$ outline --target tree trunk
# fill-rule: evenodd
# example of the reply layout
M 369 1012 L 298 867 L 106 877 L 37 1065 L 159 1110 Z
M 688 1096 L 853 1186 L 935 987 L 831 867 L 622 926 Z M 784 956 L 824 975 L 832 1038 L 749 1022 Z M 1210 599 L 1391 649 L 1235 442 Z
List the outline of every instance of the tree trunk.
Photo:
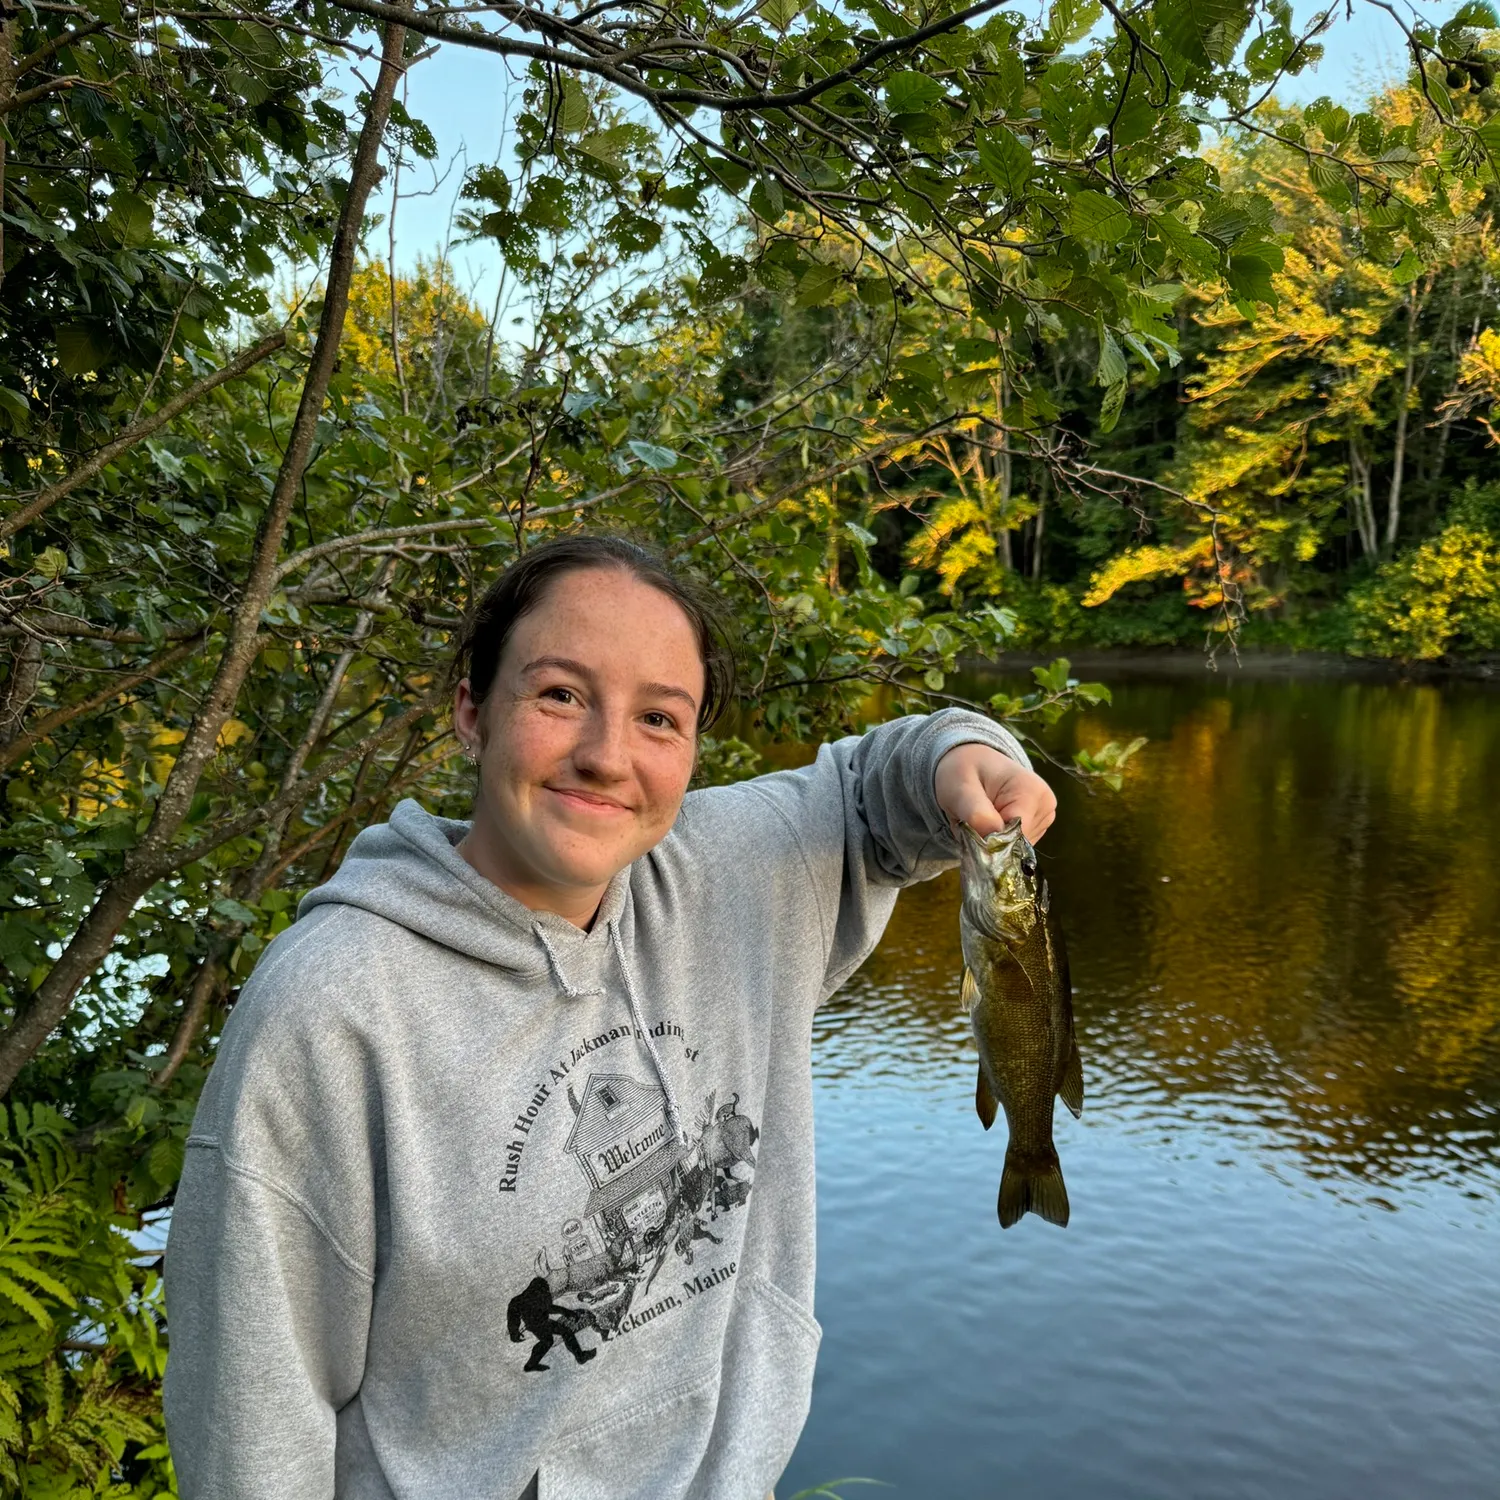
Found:
M 1365 555 L 1374 558 L 1378 550 L 1371 486 L 1371 474 L 1368 462 L 1361 452 L 1357 438 L 1350 438 L 1349 448 L 1351 483 L 1351 497 L 1357 530 Z
M 356 252 L 369 193 L 380 176 L 379 152 L 396 86 L 404 69 L 405 26 L 390 20 L 384 30 L 381 66 L 356 148 L 350 180 L 334 240 L 319 329 L 297 413 L 215 679 L 198 708 L 141 841 L 128 853 L 120 874 L 102 887 L 96 902 L 36 992 L 21 1006 L 0 1040 L 0 1095 L 7 1092 L 19 1072 L 66 1014 L 78 990 L 107 955 L 123 923 L 155 880 L 190 808 L 200 778 L 216 750 L 219 733 L 231 713 L 256 654 L 261 613 L 276 584 L 278 555 L 311 453 L 341 341 Z
M 43 659 L 41 644 L 35 637 L 26 637 L 14 648 L 9 675 L 0 694 L 0 747 L 8 747 L 20 737 L 23 724 L 38 685 Z
M 1042 578 L 1044 529 L 1047 493 L 1049 485 L 1049 472 L 1043 467 L 1039 481 L 1039 499 L 1033 532 L 1031 562 L 1031 576 L 1034 581 L 1038 581 Z
M 1384 542 L 1387 553 L 1394 548 L 1399 528 L 1402 485 L 1405 465 L 1410 402 L 1415 372 L 1415 338 L 1419 309 L 1414 286 L 1409 289 L 1407 308 L 1408 323 L 1401 400 L 1397 419 Z

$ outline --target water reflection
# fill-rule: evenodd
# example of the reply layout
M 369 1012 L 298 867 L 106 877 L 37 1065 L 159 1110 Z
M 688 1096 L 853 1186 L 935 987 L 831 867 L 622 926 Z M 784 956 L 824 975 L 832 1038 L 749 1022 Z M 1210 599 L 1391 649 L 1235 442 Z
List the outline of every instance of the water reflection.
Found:
M 891 1495 L 1022 1500 L 1469 1500 L 1495 1493 L 1500 1466 L 1500 1252 L 1500 693 L 1477 688 L 1235 678 L 1117 681 L 1114 709 L 1060 735 L 1056 749 L 1144 733 L 1152 740 L 1120 795 L 1062 785 L 1059 823 L 1040 847 L 1068 927 L 1088 1098 L 1081 1122 L 1058 1110 L 1057 1138 L 1074 1211 L 1066 1232 L 1030 1219 L 1002 1234 L 994 1216 L 1003 1145 L 973 1115 L 974 1052 L 958 1010 L 957 886 L 952 876 L 904 894 L 882 948 L 816 1019 L 820 1314 L 826 1328 L 809 1425 L 779 1492 L 853 1472 L 892 1483 Z
M 1120 683 L 1112 710 L 1058 737 L 1056 751 L 1144 733 L 1151 738 L 1119 795 L 1062 784 L 1059 821 L 1041 849 L 1066 919 L 1091 1111 L 1127 1115 L 1142 1128 L 1188 1118 L 1251 1134 L 1261 1148 L 1294 1153 L 1309 1176 L 1395 1186 L 1406 1177 L 1445 1179 L 1473 1194 L 1496 1186 L 1500 1142 L 1500 695 L 1480 689 L 1327 682 Z M 965 1028 L 956 1013 L 956 876 L 905 894 L 882 948 L 820 1022 L 827 1076 L 911 1066 L 912 1060 L 968 1068 Z M 883 1021 L 867 1037 L 874 1054 L 849 1044 L 872 1009 Z

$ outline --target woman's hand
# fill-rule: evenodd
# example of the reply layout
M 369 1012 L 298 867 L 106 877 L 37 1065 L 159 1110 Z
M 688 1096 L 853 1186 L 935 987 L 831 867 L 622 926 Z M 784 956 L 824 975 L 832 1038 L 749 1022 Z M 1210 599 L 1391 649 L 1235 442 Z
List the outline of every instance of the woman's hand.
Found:
M 967 743 L 954 748 L 940 759 L 935 776 L 935 794 L 940 808 L 952 822 L 965 822 L 981 837 L 1001 830 L 1009 820 L 1020 817 L 1024 836 L 1034 844 L 1042 837 L 1055 818 L 1056 797 L 1044 779 L 1001 752 L 981 743 Z

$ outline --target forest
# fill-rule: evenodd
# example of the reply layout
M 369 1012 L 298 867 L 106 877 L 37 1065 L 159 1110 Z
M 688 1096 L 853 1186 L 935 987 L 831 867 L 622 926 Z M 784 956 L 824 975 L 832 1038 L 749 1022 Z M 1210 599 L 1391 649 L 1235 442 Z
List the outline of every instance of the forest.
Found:
M 1431 24 L 1392 19 L 1411 71 L 1375 98 L 1280 105 L 1276 86 L 1316 64 L 1338 18 L 1296 22 L 1287 0 L 1056 0 L 1042 13 L 920 0 L 473 8 L 363 0 L 138 5 L 131 0 L 28 0 L 0 11 L 0 743 L 4 994 L 0 1052 L 0 1485 L 30 1497 L 174 1494 L 158 1396 L 168 1343 L 159 1252 L 197 1096 L 240 982 L 362 828 L 407 794 L 461 816 L 471 787 L 446 717 L 448 651 L 470 600 L 511 557 L 558 526 L 609 526 L 646 538 L 714 583 L 736 615 L 744 688 L 732 731 L 703 744 L 704 780 L 752 775 L 778 744 L 805 744 L 887 714 L 966 700 L 962 666 L 1020 651 L 1058 659 L 979 705 L 1026 733 L 1108 696 L 1070 673 L 1074 648 L 1313 649 L 1447 668 L 1500 654 L 1499 28 L 1484 0 Z M 507 153 L 466 172 L 453 236 L 492 247 L 502 271 L 496 302 L 478 305 L 439 246 L 405 246 L 371 192 L 439 151 L 399 84 L 437 46 L 474 48 L 516 85 Z M 1066 773 L 1118 786 L 1135 742 L 1080 750 Z

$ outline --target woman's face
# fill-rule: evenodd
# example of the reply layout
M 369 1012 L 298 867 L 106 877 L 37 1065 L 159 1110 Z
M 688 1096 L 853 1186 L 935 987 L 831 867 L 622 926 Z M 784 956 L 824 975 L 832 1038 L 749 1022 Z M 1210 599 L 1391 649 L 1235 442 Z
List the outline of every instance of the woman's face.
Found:
M 555 911 L 584 926 L 591 920 L 604 887 L 617 871 L 654 846 L 672 827 L 693 769 L 698 711 L 706 684 L 695 629 L 678 603 L 619 568 L 593 568 L 567 573 L 553 581 L 540 603 L 515 625 L 506 643 L 491 691 L 482 705 L 476 705 L 464 680 L 455 700 L 455 727 L 462 744 L 479 751 L 480 784 L 472 827 L 460 850 L 473 866 L 531 908 Z

